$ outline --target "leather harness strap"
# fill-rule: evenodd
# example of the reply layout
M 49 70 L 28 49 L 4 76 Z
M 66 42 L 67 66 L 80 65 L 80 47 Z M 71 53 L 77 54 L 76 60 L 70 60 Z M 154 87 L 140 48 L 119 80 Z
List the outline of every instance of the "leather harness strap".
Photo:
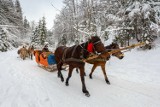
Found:
M 65 50 L 64 51 L 62 56 L 62 60 L 64 63 L 66 59 L 66 55 L 68 48 L 67 47 L 63 49 Z
M 79 45 L 76 45 L 73 50 L 71 57 L 73 57 L 74 53 L 75 53 L 76 49 L 78 46 Z

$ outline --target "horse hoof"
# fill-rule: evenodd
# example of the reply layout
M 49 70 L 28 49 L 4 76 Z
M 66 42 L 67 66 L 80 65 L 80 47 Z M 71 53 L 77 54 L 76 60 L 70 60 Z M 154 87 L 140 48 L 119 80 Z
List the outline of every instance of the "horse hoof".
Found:
M 90 97 L 90 94 L 89 93 L 85 93 L 86 98 L 87 97 Z
M 61 79 L 62 82 L 64 82 L 64 79 Z
M 69 84 L 67 83 L 64 85 L 69 86 Z
M 92 79 L 92 77 L 93 76 L 89 75 L 90 79 Z
M 110 82 L 108 81 L 105 82 L 109 85 L 110 85 Z

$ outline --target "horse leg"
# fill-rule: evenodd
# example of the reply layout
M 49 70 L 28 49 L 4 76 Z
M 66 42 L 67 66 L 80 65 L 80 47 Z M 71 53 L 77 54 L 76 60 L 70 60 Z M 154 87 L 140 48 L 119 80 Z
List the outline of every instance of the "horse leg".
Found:
M 92 79 L 92 75 L 94 71 L 97 66 L 98 65 L 94 64 L 91 71 L 89 75 L 90 79 Z
M 109 84 L 110 84 L 110 83 L 106 74 L 105 67 L 105 65 L 101 65 L 101 68 L 103 72 L 105 79 L 106 83 Z
M 69 71 L 68 76 L 66 80 L 66 86 L 70 85 L 69 84 L 69 82 L 68 84 L 70 77 L 71 79 L 73 68 L 72 66 L 69 66 Z
M 84 67 L 81 67 L 80 70 L 80 74 L 82 85 L 82 92 L 85 93 L 85 94 L 88 98 L 90 95 L 86 88 L 84 75 L 85 75 L 84 71 Z
M 61 70 L 63 63 L 58 63 L 60 64 L 57 64 L 58 73 L 58 77 L 60 77 L 62 82 L 64 81 L 63 74 L 62 76 Z
M 31 53 L 31 61 L 33 59 L 33 55 Z

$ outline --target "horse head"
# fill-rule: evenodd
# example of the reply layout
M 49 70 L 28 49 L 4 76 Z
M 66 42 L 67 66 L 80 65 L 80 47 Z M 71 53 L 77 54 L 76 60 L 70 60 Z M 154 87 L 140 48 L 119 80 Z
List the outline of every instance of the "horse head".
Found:
M 116 43 L 111 43 L 113 44 L 109 45 L 109 49 L 110 47 L 109 51 L 113 51 L 111 50 L 116 51 L 112 53 L 112 56 L 114 56 L 120 59 L 123 59 L 124 55 L 121 51 L 119 45 Z M 107 47 L 106 48 L 107 50 Z
M 92 36 L 90 40 L 91 43 L 92 41 L 94 49 L 97 53 L 101 53 L 105 51 L 106 50 L 103 43 L 102 43 L 100 38 L 97 36 Z

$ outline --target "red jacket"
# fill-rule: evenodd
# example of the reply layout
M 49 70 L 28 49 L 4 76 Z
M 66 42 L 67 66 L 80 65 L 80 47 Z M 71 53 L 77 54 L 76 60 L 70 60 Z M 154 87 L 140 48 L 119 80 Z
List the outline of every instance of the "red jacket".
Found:
M 88 52 L 93 52 L 93 43 L 89 43 L 87 47 Z

